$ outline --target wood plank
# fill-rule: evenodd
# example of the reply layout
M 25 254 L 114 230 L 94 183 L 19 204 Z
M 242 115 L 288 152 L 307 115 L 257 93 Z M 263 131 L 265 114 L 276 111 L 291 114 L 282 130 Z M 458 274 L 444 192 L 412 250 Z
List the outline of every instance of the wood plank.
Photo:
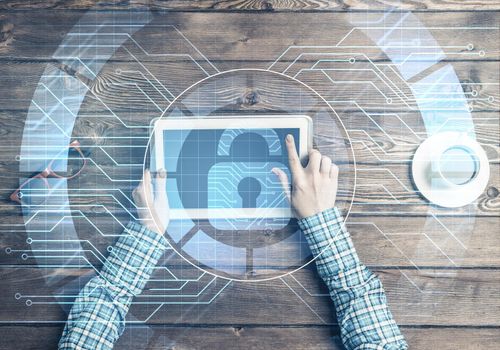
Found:
M 500 238 L 493 228 L 500 224 L 500 217 L 460 219 L 456 218 L 387 216 L 389 217 L 352 217 L 348 219 L 347 226 L 361 260 L 368 266 L 379 268 L 439 267 L 467 267 L 500 268 Z M 88 250 L 84 254 L 93 266 L 101 266 L 103 260 L 96 257 L 108 257 L 107 247 L 113 244 L 117 238 L 99 234 L 93 225 L 98 227 L 105 235 L 120 234 L 121 229 L 116 221 L 108 217 L 100 218 L 89 215 L 88 218 L 92 224 L 81 218 L 74 218 L 75 227 L 83 249 Z M 21 217 L 5 216 L 0 229 L 0 265 L 31 265 L 37 263 L 35 259 L 22 259 L 23 254 L 33 255 L 31 251 L 33 247 L 26 242 L 27 238 L 33 236 L 26 233 Z M 286 256 L 296 256 L 295 245 L 284 246 L 282 253 Z M 178 257 L 174 256 L 168 259 L 168 265 L 182 265 L 186 264 Z M 119 215 L 118 219 L 125 225 L 128 218 Z M 37 254 L 43 257 L 43 252 Z
M 382 66 L 367 62 L 357 61 L 354 65 L 349 63 L 321 64 L 316 66 L 315 71 L 306 71 L 315 64 L 315 60 L 306 62 L 298 60 L 286 73 L 306 84 L 322 96 L 336 109 L 356 110 L 355 105 L 340 101 L 355 101 L 363 108 L 370 111 L 417 111 L 419 107 L 409 85 L 386 66 Z M 144 70 L 135 63 L 118 63 L 112 62 L 107 65 L 91 86 L 90 97 L 94 96 L 82 108 L 104 109 L 104 103 L 118 113 L 122 111 L 145 111 L 154 112 L 151 98 L 161 106 L 167 102 L 158 95 L 157 88 L 147 80 L 157 79 L 176 96 L 200 78 L 200 71 L 190 63 L 174 62 L 158 62 L 145 64 L 151 74 L 143 78 L 136 73 Z M 498 62 L 477 61 L 477 63 L 465 62 L 454 62 L 452 65 L 461 83 L 468 104 L 473 111 L 498 111 L 500 98 L 498 90 L 498 81 L 499 75 Z M 263 74 L 255 73 L 255 88 L 258 97 L 254 108 L 258 108 L 260 104 L 277 102 L 270 97 L 281 91 L 282 78 L 266 77 L 265 85 L 257 79 Z M 225 69 L 250 68 L 264 69 L 271 61 L 261 63 L 252 61 L 221 61 Z M 243 86 L 227 86 L 228 91 L 221 98 L 229 100 L 236 96 L 241 97 Z M 138 84 L 142 91 L 130 88 L 130 82 Z M 436 69 L 445 67 L 448 63 L 443 62 L 436 65 Z M 387 77 L 382 78 L 376 69 L 381 69 Z M 124 101 L 134 101 L 133 105 Z M 204 98 L 199 103 L 204 106 Z M 398 88 L 393 88 L 391 84 L 395 84 Z M 386 103 L 389 98 L 392 103 Z M 318 56 L 316 60 L 323 59 Z M 220 106 L 226 101 L 222 100 Z M 271 100 L 265 101 L 265 97 Z M 206 103 L 210 103 L 207 98 Z
M 500 208 L 498 190 L 500 181 L 498 170 L 500 165 L 492 164 L 489 184 L 485 190 L 474 203 L 469 206 L 452 209 L 433 207 L 415 191 L 411 182 L 408 166 L 393 166 L 387 165 L 380 167 L 369 165 L 361 165 L 357 167 L 357 179 L 356 194 L 353 201 L 353 213 L 364 216 L 383 215 L 391 215 L 394 211 L 409 216 L 426 216 L 430 209 L 437 215 L 470 216 L 470 210 L 474 210 L 476 216 L 498 216 Z M 112 166 L 88 166 L 83 174 L 68 184 L 70 188 L 88 189 L 87 195 L 83 197 L 73 194 L 70 200 L 73 207 L 89 214 L 123 213 L 124 209 L 132 207 L 129 201 L 131 190 L 136 186 L 135 182 L 128 184 L 111 182 L 108 178 L 117 179 L 140 179 L 142 175 L 142 168 L 137 166 L 134 171 L 129 169 L 130 173 L 125 173 Z M 341 165 L 341 183 L 337 197 L 337 202 L 340 207 L 347 209 L 352 197 L 352 187 L 348 184 L 353 178 L 353 173 L 347 170 Z M 5 198 L 0 201 L 4 204 L 0 209 L 4 213 L 18 213 L 18 205 Z M 3 192 L 8 196 L 17 186 L 17 180 L 13 178 Z M 126 197 L 120 194 L 114 198 L 108 195 L 103 195 L 101 191 L 117 193 L 121 190 Z
M 333 309 L 324 287 L 319 282 L 317 275 L 310 270 L 303 269 L 285 278 L 286 284 L 281 280 L 256 283 L 233 282 L 220 292 L 227 282 L 220 280 L 211 283 L 207 275 L 197 282 L 190 283 L 182 289 L 184 297 L 172 297 L 172 292 L 153 290 L 149 288 L 168 288 L 170 283 L 162 282 L 156 278 L 164 279 L 167 274 L 160 271 L 152 277 L 157 280 L 148 284 L 148 289 L 135 302 L 148 302 L 132 306 L 129 320 L 148 320 L 148 324 L 186 325 L 193 324 L 211 324 L 314 325 L 334 325 Z M 384 284 L 392 313 L 399 324 L 407 326 L 423 325 L 434 326 L 499 326 L 500 298 L 498 294 L 498 282 L 500 278 L 500 269 L 423 269 L 417 270 L 375 269 Z M 75 278 L 90 271 L 86 269 L 39 269 L 19 268 L 2 268 L 1 272 L 0 299 L 3 307 L 0 311 L 0 320 L 12 322 L 23 320 L 55 322 L 65 320 L 65 314 L 52 296 L 52 289 L 64 287 L 66 295 L 76 293 L 80 287 Z M 51 287 L 46 286 L 40 272 L 62 278 Z M 194 271 L 183 270 L 174 272 L 181 276 L 186 276 Z M 170 305 L 165 305 L 155 312 L 159 305 L 168 301 Z M 200 297 L 193 298 L 189 296 L 198 294 L 202 290 Z M 31 307 L 26 305 L 27 300 L 33 300 Z M 202 305 L 215 297 L 208 305 Z M 14 298 L 17 292 L 19 299 Z M 176 304 L 182 300 L 182 305 Z
M 410 216 L 426 216 L 430 210 L 438 215 L 465 216 L 470 215 L 470 210 L 474 210 L 476 216 L 498 216 L 500 208 L 498 191 L 500 165 L 492 164 L 491 169 L 490 181 L 483 194 L 470 206 L 452 209 L 430 207 L 429 202 L 414 191 L 407 166 L 391 166 L 377 167 L 374 171 L 372 165 L 358 167 L 356 193 L 352 210 L 354 214 L 366 216 L 377 215 L 390 215 L 395 212 Z M 125 185 L 118 185 L 109 181 L 108 176 L 114 179 L 141 179 L 142 168 L 137 169 L 130 174 L 116 171 L 111 167 L 103 166 L 99 169 L 89 166 L 85 174 L 80 175 L 79 179 L 70 183 L 70 188 L 77 185 L 78 188 L 93 189 L 87 197 L 71 196 L 71 202 L 74 207 L 80 209 L 85 213 L 105 213 L 106 210 L 112 213 L 123 213 L 123 206 L 130 205 L 127 200 L 116 200 L 105 195 L 103 196 L 101 191 L 121 189 L 128 197 L 136 183 Z M 348 183 L 340 184 L 337 199 L 338 205 L 342 208 L 347 208 L 352 197 L 352 189 Z M 341 181 L 350 181 L 353 177 L 352 173 L 341 166 Z M 17 210 L 11 205 L 7 204 L 2 210 Z
M 137 63 L 129 62 L 109 62 L 94 82 L 83 81 L 90 89 L 80 111 L 106 112 L 110 109 L 119 115 L 130 113 L 160 114 L 156 107 L 165 109 L 172 98 L 170 93 L 176 96 L 206 75 L 191 62 L 164 61 L 156 62 L 142 63 L 148 71 Z M 323 70 L 309 71 L 298 76 L 299 80 L 307 84 L 330 102 L 335 109 L 358 110 L 354 104 L 333 101 L 355 101 L 367 111 L 403 112 L 419 111 L 411 88 L 399 77 L 383 68 L 387 77 L 382 79 L 375 71 L 375 66 L 362 61 L 356 64 L 358 71 L 352 71 L 353 65 L 346 67 L 342 64 L 318 66 Z M 475 112 L 499 110 L 500 94 L 498 88 L 499 71 L 498 62 L 482 61 L 473 62 L 454 62 L 452 65 L 461 83 L 468 104 Z M 8 61 L 0 67 L 1 77 L 2 108 L 10 111 L 19 110 L 26 111 L 32 98 L 46 64 L 37 62 Z M 253 68 L 264 69 L 270 61 L 260 63 L 252 61 L 223 61 L 226 69 L 241 68 Z M 266 86 L 256 84 L 261 97 L 270 95 L 279 85 L 271 79 Z M 232 92 L 220 97 L 228 99 L 242 96 L 241 87 L 232 86 Z M 315 62 L 299 62 L 294 65 L 298 67 L 289 73 L 293 76 L 305 67 L 310 68 Z M 443 68 L 446 63 L 441 63 L 437 65 Z M 398 89 L 391 87 L 393 83 L 397 85 Z M 60 71 L 53 66 L 54 73 Z M 387 104 L 387 99 L 391 99 L 391 103 Z M 337 68 L 341 71 L 330 71 Z M 26 70 L 31 71 L 28 76 Z
M 472 11 L 499 10 L 500 6 L 493 1 L 482 0 L 484 1 L 466 0 L 461 1 L 451 0 L 440 1 L 434 0 L 424 0 L 417 2 L 406 0 L 394 2 L 389 2 L 378 0 L 373 0 L 369 2 L 358 0 L 341 0 L 337 1 L 317 0 L 197 0 L 134 0 L 125 2 L 119 1 L 112 1 L 101 3 L 91 0 L 67 0 L 63 1 L 49 0 L 45 1 L 37 0 L 28 3 L 18 0 L 7 0 L 2 2 L 0 9 L 11 10 L 45 9 L 56 10 L 85 10 L 89 9 L 102 10 L 109 10 L 140 9 L 149 8 L 153 10 L 186 11 L 271 11 L 275 12 L 286 11 L 298 11 L 302 12 L 313 11 L 342 11 L 363 10 L 376 11 L 392 9 L 419 11 Z
M 141 349 L 141 344 L 164 346 L 171 344 L 178 347 L 192 349 L 211 349 L 215 348 L 248 349 L 289 349 L 304 350 L 308 349 L 327 350 L 340 350 L 344 348 L 336 331 L 330 327 L 300 328 L 293 327 L 287 328 L 261 327 L 241 327 L 181 329 L 152 327 L 149 332 L 154 332 L 152 336 L 144 326 L 144 328 L 130 328 L 126 331 L 117 345 L 127 348 Z M 424 350 L 431 349 L 454 350 L 460 348 L 473 348 L 477 350 L 491 349 L 491 344 L 497 343 L 500 339 L 500 331 L 496 329 L 472 329 L 444 328 L 416 329 L 403 327 L 402 331 L 411 349 Z
M 215 328 L 211 327 L 191 327 L 139 326 L 127 325 L 126 330 L 115 347 L 121 349 L 156 349 L 173 348 L 207 350 L 216 348 L 245 349 L 253 349 L 258 348 L 264 350 L 285 349 L 304 350 L 308 349 L 325 350 L 339 350 L 344 349 L 334 327 L 274 327 L 224 326 Z M 500 331 L 496 329 L 466 328 L 410 328 L 402 327 L 401 329 L 411 349 L 422 350 L 432 349 L 449 350 L 463 349 L 490 350 L 492 345 L 500 342 Z M 46 349 L 55 347 L 62 331 L 62 326 L 4 326 L 0 327 L 0 336 L 3 340 L 0 349 L 9 350 L 14 347 L 18 349 Z M 33 335 L 26 338 L 26 334 Z
M 346 144 L 352 148 L 358 164 L 392 164 L 396 166 L 409 163 L 418 146 L 427 138 L 427 132 L 420 114 L 415 112 L 394 113 L 390 111 L 367 113 L 356 111 L 337 109 L 338 118 L 327 119 L 324 115 L 316 118 L 313 108 L 309 113 L 313 118 L 314 146 L 334 158 L 333 150 L 341 144 Z M 113 160 L 119 163 L 126 162 L 143 162 L 143 149 L 132 154 L 129 149 L 121 147 L 112 148 L 121 145 L 121 141 L 108 138 L 106 136 L 148 136 L 151 131 L 140 128 L 132 130 L 123 125 L 124 121 L 129 126 L 147 125 L 155 115 L 145 111 L 126 115 L 114 116 L 107 112 L 93 114 L 89 112 L 80 114 L 73 130 L 73 137 L 80 140 L 84 148 L 88 147 L 99 164 L 106 165 L 114 164 Z M 500 164 L 500 121 L 498 112 L 472 112 L 471 117 L 476 138 L 484 149 L 491 164 Z M 10 121 L 11 112 L 0 113 L 0 122 L 4 121 L 6 139 L 16 142 L 19 131 Z M 272 107 L 257 103 L 251 107 L 258 113 L 268 108 L 272 111 Z M 242 102 L 239 106 L 232 104 L 228 113 L 247 107 Z M 134 146 L 147 145 L 147 140 L 137 140 Z M 335 126 L 341 130 L 343 138 L 333 131 Z M 233 99 L 238 100 L 245 98 L 243 94 Z M 103 148 L 110 156 L 103 155 Z M 338 124 L 339 118 L 343 125 Z
M 334 126 L 342 128 L 335 119 L 315 118 L 313 122 L 315 146 L 320 147 L 322 151 L 328 154 L 341 143 L 349 142 L 348 146 L 352 146 L 358 165 L 387 164 L 391 166 L 406 166 L 411 160 L 416 149 L 428 136 L 420 115 L 414 112 L 393 113 L 389 111 L 380 113 L 375 112 L 367 114 L 356 111 L 348 111 L 338 110 L 337 112 L 347 132 L 343 137 L 334 137 Z M 131 114 L 114 116 L 106 111 L 92 113 L 89 109 L 86 113 L 78 114 L 72 134 L 73 138 L 80 140 L 82 146 L 98 164 L 105 166 L 120 163 L 142 163 L 150 131 L 146 128 L 129 129 L 130 126 L 148 125 L 155 114 L 148 116 L 146 111 Z M 0 155 L 0 161 L 6 169 L 4 176 L 15 173 L 18 162 L 15 157 L 19 154 L 24 130 L 25 114 L 21 112 L 0 111 L 0 146 L 3 151 Z M 500 120 L 497 112 L 473 112 L 472 117 L 476 138 L 484 149 L 491 164 L 500 164 Z M 135 140 L 134 146 L 143 146 L 131 153 L 131 148 L 124 147 L 123 141 L 114 139 L 109 136 L 136 136 L 147 137 L 142 140 Z M 255 107 L 258 113 L 260 107 Z
M 464 216 L 469 216 L 472 209 L 476 216 L 499 216 L 500 204 L 498 190 L 500 181 L 498 171 L 500 165 L 492 163 L 489 183 L 485 190 L 473 204 L 464 207 L 452 209 L 433 207 L 414 190 L 407 166 L 358 166 L 356 193 L 353 202 L 352 214 L 367 216 L 381 215 L 386 216 L 395 212 L 410 216 L 426 216 L 430 210 L 437 215 Z M 117 171 L 114 167 L 102 166 L 98 168 L 94 166 L 88 166 L 83 174 L 68 184 L 71 188 L 76 185 L 80 189 L 88 189 L 85 197 L 73 194 L 70 200 L 73 208 L 80 210 L 84 213 L 92 215 L 110 213 L 119 214 L 124 212 L 124 208 L 131 209 L 130 194 L 136 183 L 124 184 L 117 184 L 108 179 L 141 179 L 142 170 L 140 166 L 129 174 Z M 342 208 L 347 209 L 352 198 L 352 189 L 348 182 L 352 180 L 352 172 L 344 172 L 341 165 L 341 183 L 337 197 L 337 204 Z M 16 214 L 20 209 L 18 205 L 7 198 L 18 186 L 18 180 L 11 176 L 2 191 L 6 196 L 1 200 L 0 212 Z M 108 194 L 117 193 L 114 197 Z
M 409 161 L 418 145 L 425 139 L 426 133 L 423 122 L 418 112 L 411 111 L 371 110 L 362 112 L 360 108 L 352 108 L 351 104 L 333 106 L 350 135 L 357 161 L 361 163 Z M 123 88 L 113 91 L 104 87 L 97 87 L 94 92 L 99 101 L 90 93 L 82 107 L 73 132 L 74 138 L 79 138 L 84 146 L 94 147 L 103 146 L 109 147 L 114 143 L 108 136 L 130 135 L 131 131 L 136 136 L 148 136 L 146 128 L 130 130 L 129 126 L 136 128 L 140 125 L 149 125 L 151 119 L 162 115 L 150 103 L 141 91 L 123 96 Z M 472 112 L 472 118 L 478 140 L 485 148 L 491 162 L 498 163 L 500 131 L 497 112 L 490 113 Z M 269 101 L 271 90 L 265 91 L 259 88 L 254 91 L 257 100 L 249 104 L 245 99 L 249 92 L 235 87 L 226 90 L 227 96 L 218 96 L 219 101 L 226 97 L 227 101 L 220 104 L 230 103 L 231 111 L 239 109 L 248 113 L 250 109 L 258 112 L 272 110 L 274 102 L 280 105 L 281 101 Z M 2 126 L 2 147 L 13 147 L 22 137 L 24 112 L 5 111 L 0 113 L 0 122 Z M 329 133 L 333 127 L 327 123 L 326 125 L 314 124 L 318 131 L 317 144 L 327 144 L 331 137 Z M 123 154 L 128 161 L 131 155 L 127 149 L 119 148 L 107 150 L 119 161 Z M 112 164 L 112 159 L 105 159 L 108 163 Z M 133 105 L 129 104 L 130 99 L 134 100 Z M 104 105 L 111 109 L 106 111 Z M 5 152 L 6 159 L 10 159 Z
M 380 17 L 381 13 L 268 13 L 219 13 L 167 12 L 159 11 L 153 13 L 153 20 L 148 27 L 136 33 L 134 37 L 147 52 L 152 54 L 165 53 L 191 53 L 196 58 L 202 58 L 173 28 L 164 25 L 174 25 L 197 47 L 204 53 L 207 58 L 214 61 L 237 60 L 273 60 L 279 57 L 289 45 L 303 45 L 334 46 L 351 31 L 353 26 L 350 21 L 359 16 L 360 20 L 367 20 L 366 15 L 375 21 Z M 4 56 L 42 60 L 50 59 L 64 36 L 81 17 L 82 11 L 23 11 L 10 13 L 2 19 L 4 29 L 3 44 L 0 48 L 0 53 Z M 497 60 L 499 51 L 498 36 L 498 19 L 494 12 L 451 12 L 446 15 L 453 26 L 442 27 L 435 24 L 442 23 L 442 13 L 424 13 L 416 14 L 423 24 L 431 28 L 431 32 L 439 44 L 447 47 L 445 51 L 450 60 L 471 60 L 484 59 Z M 343 43 L 343 48 L 336 49 L 351 52 L 366 52 L 373 59 L 384 59 L 379 50 L 361 31 L 354 30 Z M 109 18 L 110 14 L 120 15 L 120 12 L 102 12 L 95 15 L 96 20 Z M 114 58 L 130 60 L 130 54 L 121 49 Z M 141 60 L 153 60 L 158 58 L 141 56 Z M 473 49 L 469 51 L 466 46 L 473 43 Z M 221 70 L 227 69 L 224 65 L 220 65 Z M 484 51 L 484 55 L 479 56 L 479 51 Z M 476 26 L 476 29 L 464 29 Z M 282 28 L 291 28 L 284 32 Z

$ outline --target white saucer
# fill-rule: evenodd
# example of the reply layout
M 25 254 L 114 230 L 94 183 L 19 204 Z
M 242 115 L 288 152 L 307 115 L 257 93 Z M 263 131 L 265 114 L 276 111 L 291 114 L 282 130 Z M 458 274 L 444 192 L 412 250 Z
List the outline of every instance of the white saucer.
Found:
M 433 203 L 440 206 L 450 208 L 457 208 L 471 203 L 479 197 L 483 192 L 488 183 L 490 172 L 489 162 L 485 152 L 478 142 L 471 138 L 465 132 L 456 132 L 450 131 L 436 134 L 425 140 L 418 148 L 413 158 L 412 169 L 413 180 L 416 186 L 423 196 Z M 441 182 L 437 184 L 431 181 L 431 175 L 433 163 L 445 150 L 455 146 L 464 147 L 473 152 L 475 157 L 478 161 L 478 170 L 474 178 L 467 183 L 459 185 L 440 180 Z

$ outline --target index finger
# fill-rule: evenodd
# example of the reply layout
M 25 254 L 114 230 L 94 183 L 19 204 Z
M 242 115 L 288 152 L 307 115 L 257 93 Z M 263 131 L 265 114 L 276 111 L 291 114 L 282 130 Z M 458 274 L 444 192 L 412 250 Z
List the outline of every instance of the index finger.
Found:
M 288 156 L 289 164 L 292 175 L 295 173 L 300 172 L 298 171 L 303 170 L 298 153 L 297 152 L 293 135 L 289 134 L 288 134 L 286 138 L 286 145 Z

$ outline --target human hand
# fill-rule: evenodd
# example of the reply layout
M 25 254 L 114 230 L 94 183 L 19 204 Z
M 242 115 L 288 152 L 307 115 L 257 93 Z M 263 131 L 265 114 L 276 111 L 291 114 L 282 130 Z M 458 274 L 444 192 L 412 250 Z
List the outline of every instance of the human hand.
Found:
M 150 230 L 163 235 L 169 222 L 170 217 L 169 212 L 169 205 L 166 190 L 166 171 L 162 169 L 156 175 L 154 179 L 152 179 L 149 169 L 145 170 L 145 171 L 142 179 L 138 186 L 133 190 L 132 195 L 135 204 L 137 208 L 138 217 L 141 224 Z
M 299 219 L 314 215 L 334 206 L 337 192 L 338 182 L 338 168 L 329 157 L 321 155 L 319 151 L 314 149 L 309 152 L 309 160 L 308 165 L 304 168 L 301 164 L 299 156 L 296 149 L 294 139 L 292 135 L 287 135 L 285 143 L 287 148 L 289 161 L 289 166 L 292 178 L 292 185 L 291 190 L 287 174 L 282 170 L 278 168 L 273 168 L 272 171 L 278 176 L 284 191 L 295 213 L 295 216 Z

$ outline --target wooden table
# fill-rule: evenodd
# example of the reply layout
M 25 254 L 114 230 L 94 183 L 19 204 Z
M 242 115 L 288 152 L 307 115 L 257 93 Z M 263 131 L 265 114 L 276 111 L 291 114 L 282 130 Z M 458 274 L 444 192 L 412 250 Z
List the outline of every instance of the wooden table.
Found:
M 499 98 L 499 3 L 494 1 L 439 2 L 430 0 L 419 2 L 404 1 L 400 8 L 413 10 L 448 55 L 439 65 L 452 64 L 473 109 L 472 115 L 478 140 L 487 152 L 491 168 L 490 184 L 473 206 L 455 210 L 432 208 L 414 190 L 409 172 L 410 158 L 426 133 L 419 112 L 407 110 L 389 90 L 378 91 L 366 86 L 378 78 L 367 75 L 335 75 L 337 81 L 355 80 L 361 83 L 339 84 L 334 90 L 319 74 L 303 77 L 319 92 L 339 100 L 355 97 L 364 103 L 383 105 L 378 112 L 386 114 L 379 124 L 369 120 L 359 109 L 344 106 L 339 113 L 347 125 L 357 163 L 358 186 L 348 226 L 362 261 L 380 276 L 385 286 L 391 309 L 412 349 L 492 349 L 500 345 L 500 293 Z M 63 277 L 60 287 L 100 266 L 99 259 L 90 257 L 88 264 L 71 268 L 40 268 L 33 259 L 23 259 L 22 254 L 30 251 L 21 210 L 7 199 L 21 178 L 18 159 L 27 111 L 41 75 L 48 66 L 77 75 L 52 57 L 54 51 L 83 13 L 94 5 L 93 1 L 9 1 L 0 3 L 0 198 L 0 349 L 47 349 L 56 347 L 66 315 L 44 280 L 47 275 Z M 215 348 L 312 349 L 342 349 L 333 308 L 313 267 L 309 266 L 283 279 L 257 283 L 232 282 L 215 298 L 215 293 L 225 285 L 224 280 L 215 280 L 210 303 L 164 305 L 158 310 L 151 304 L 133 305 L 129 324 L 116 349 L 211 349 Z M 291 45 L 331 45 L 349 32 L 351 15 L 361 10 L 370 15 L 387 9 L 383 2 L 375 1 L 152 1 L 110 2 L 97 6 L 97 17 L 107 15 L 105 11 L 139 11 L 148 6 L 156 16 L 155 22 L 175 25 L 219 70 L 242 68 L 265 69 Z M 111 137 L 128 132 L 123 124 L 140 125 L 157 113 L 150 98 L 156 91 L 136 73 L 140 68 L 125 50 L 118 50 L 94 81 L 80 111 L 72 137 L 93 136 L 82 143 L 84 147 L 113 146 Z M 141 59 L 158 79 L 167 85 L 174 97 L 204 76 L 186 60 L 143 55 Z M 109 185 L 101 170 L 116 177 L 122 174 L 114 162 L 140 161 L 143 154 L 125 154 L 111 147 L 108 155 L 101 150 L 91 152 L 100 168 L 92 166 L 70 185 L 74 189 Z M 85 207 L 84 213 L 106 233 L 119 233 L 117 225 L 109 222 L 103 208 L 125 223 L 129 218 L 118 201 L 95 194 L 91 196 L 72 199 L 73 207 Z M 158 54 L 178 50 L 188 50 L 195 58 L 199 53 L 180 39 L 165 41 L 167 29 L 152 28 L 136 35 L 147 51 Z M 226 96 L 237 110 L 264 110 L 269 107 L 259 91 L 228 89 Z M 76 222 L 80 239 L 92 241 L 94 251 L 105 254 L 114 237 L 97 236 L 90 222 Z M 174 255 L 163 258 L 174 273 L 197 274 Z M 374 47 L 367 49 L 377 65 L 391 62 Z M 199 292 L 209 281 L 205 276 L 186 290 L 186 294 Z M 121 120 L 94 117 L 106 113 L 105 105 L 121 116 Z M 44 303 L 26 306 L 27 295 L 37 295 Z M 387 115 L 387 108 L 402 115 L 406 125 Z M 302 59 L 293 69 L 309 68 L 313 59 Z M 359 36 L 353 39 L 357 45 L 364 45 L 366 38 Z M 356 62 L 362 70 L 370 63 L 362 59 Z M 130 89 L 130 83 L 139 85 L 146 93 Z M 158 271 L 154 278 L 165 278 L 166 271 Z M 387 97 L 394 100 L 388 108 L 385 104 Z M 141 172 L 138 168 L 131 173 L 138 178 Z M 286 57 L 286 64 L 292 63 L 294 58 Z M 473 42 L 471 51 L 463 46 Z M 351 194 L 346 192 L 339 195 L 344 199 Z M 489 27 L 482 30 L 469 27 Z

